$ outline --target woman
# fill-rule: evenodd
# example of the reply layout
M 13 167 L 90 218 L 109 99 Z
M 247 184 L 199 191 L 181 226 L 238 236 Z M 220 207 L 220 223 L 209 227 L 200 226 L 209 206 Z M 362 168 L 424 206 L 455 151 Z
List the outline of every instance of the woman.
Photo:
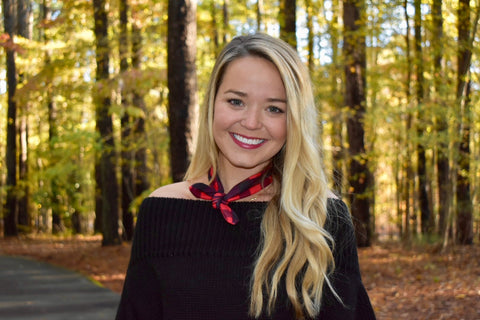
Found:
M 360 276 L 353 229 L 348 211 L 344 203 L 329 191 L 323 168 L 318 133 L 316 109 L 308 72 L 295 51 L 283 41 L 261 34 L 236 37 L 224 48 L 217 60 L 210 79 L 205 105 L 200 116 L 197 148 L 192 158 L 185 181 L 161 187 L 142 203 L 137 223 L 131 258 L 116 319 L 375 319 L 374 314 Z

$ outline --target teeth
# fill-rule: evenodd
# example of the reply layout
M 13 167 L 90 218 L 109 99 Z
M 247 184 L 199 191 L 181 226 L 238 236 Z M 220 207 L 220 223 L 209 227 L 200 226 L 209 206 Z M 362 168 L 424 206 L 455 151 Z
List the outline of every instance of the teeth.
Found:
M 234 137 L 241 142 L 247 144 L 253 145 L 257 145 L 262 143 L 266 140 L 262 139 L 251 139 L 241 136 L 237 134 L 234 134 Z

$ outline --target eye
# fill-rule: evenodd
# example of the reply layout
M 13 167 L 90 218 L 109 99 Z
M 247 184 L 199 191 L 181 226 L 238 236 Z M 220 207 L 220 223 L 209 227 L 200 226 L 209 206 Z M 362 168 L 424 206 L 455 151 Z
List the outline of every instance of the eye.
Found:
M 241 100 L 237 99 L 230 99 L 226 101 L 229 101 L 227 102 L 234 106 L 242 106 L 243 104 L 243 102 Z
M 270 106 L 267 108 L 267 112 L 268 111 L 272 113 L 280 113 L 278 114 L 284 113 L 284 110 L 278 107 L 274 106 Z

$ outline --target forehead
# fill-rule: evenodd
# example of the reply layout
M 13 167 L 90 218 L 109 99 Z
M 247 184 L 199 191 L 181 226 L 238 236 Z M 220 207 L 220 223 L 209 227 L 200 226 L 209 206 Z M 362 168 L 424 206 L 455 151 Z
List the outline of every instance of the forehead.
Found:
M 236 90 L 242 88 L 246 90 L 270 92 L 278 95 L 285 96 L 285 89 L 281 75 L 276 66 L 270 61 L 262 57 L 254 56 L 245 56 L 234 60 L 227 65 L 218 87 L 224 89 L 229 86 L 235 86 Z

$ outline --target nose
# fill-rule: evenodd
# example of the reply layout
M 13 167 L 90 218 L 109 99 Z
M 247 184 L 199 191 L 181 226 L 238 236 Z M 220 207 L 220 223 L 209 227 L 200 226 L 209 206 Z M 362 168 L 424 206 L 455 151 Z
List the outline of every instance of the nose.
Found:
M 259 109 L 260 108 L 246 108 L 245 111 L 244 116 L 241 123 L 244 127 L 248 129 L 253 130 L 261 128 L 262 124 L 261 117 L 261 113 Z

